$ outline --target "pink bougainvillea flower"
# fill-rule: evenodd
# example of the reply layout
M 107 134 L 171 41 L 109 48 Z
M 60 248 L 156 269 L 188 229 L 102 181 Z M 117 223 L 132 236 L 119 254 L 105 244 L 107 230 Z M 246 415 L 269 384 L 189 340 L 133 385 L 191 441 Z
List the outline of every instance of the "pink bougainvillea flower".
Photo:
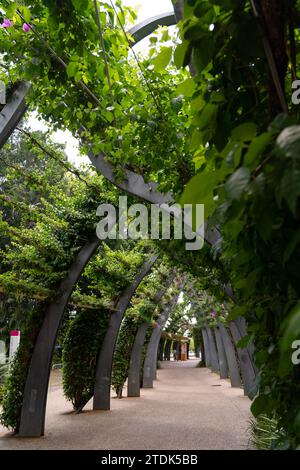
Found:
M 29 24 L 25 23 L 24 23 L 22 28 L 25 33 L 26 31 L 26 33 L 30 31 L 31 28 Z
M 4 19 L 4 20 L 1 26 L 4 28 L 9 28 L 13 26 L 13 21 L 8 19 Z

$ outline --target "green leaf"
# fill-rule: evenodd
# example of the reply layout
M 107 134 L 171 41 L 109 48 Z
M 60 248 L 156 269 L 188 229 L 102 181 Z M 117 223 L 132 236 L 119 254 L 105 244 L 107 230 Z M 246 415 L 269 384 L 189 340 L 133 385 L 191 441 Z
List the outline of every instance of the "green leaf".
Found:
M 199 131 L 196 129 L 193 133 L 191 139 L 190 146 L 190 150 L 193 151 L 197 150 L 202 142 L 203 136 L 203 134 Z
M 165 69 L 169 64 L 171 60 L 172 54 L 172 47 L 164 47 L 159 53 L 153 60 L 154 69 L 158 72 L 165 70 Z
M 294 350 L 292 348 L 292 344 L 294 340 L 299 339 L 300 335 L 300 303 L 299 301 L 291 311 L 287 318 L 282 325 L 281 330 L 283 331 L 283 335 L 279 342 L 280 350 L 280 357 L 278 369 L 278 373 L 281 378 L 285 377 L 289 374 L 293 367 L 292 358 L 292 354 Z
M 283 328 L 284 333 L 280 342 L 280 348 L 282 352 L 287 351 L 292 351 L 292 342 L 300 337 L 300 303 L 299 301 L 291 311 L 288 317 L 284 323 Z
M 226 101 L 225 97 L 223 93 L 219 91 L 213 91 L 210 97 L 210 102 L 218 104 L 226 102 Z
M 292 213 L 296 216 L 298 199 L 300 195 L 300 170 L 296 168 L 288 168 L 284 173 L 282 178 L 280 182 L 279 190 L 277 196 L 279 203 L 283 200 L 285 200 L 288 206 Z
M 187 185 L 185 189 L 181 198 L 181 204 L 204 204 L 205 208 L 205 219 L 213 212 L 215 204 L 213 199 L 214 197 L 214 190 L 219 182 L 220 175 L 218 171 L 212 172 L 203 172 L 198 174 L 191 179 Z
M 75 9 L 81 12 L 82 12 L 86 11 L 89 5 L 89 0 L 72 0 L 72 3 Z
M 242 124 L 234 129 L 232 133 L 232 139 L 236 141 L 240 141 L 243 142 L 251 140 L 255 137 L 257 131 L 257 127 L 255 123 L 249 122 L 250 123 L 246 123 Z
M 235 306 L 230 312 L 230 313 L 228 316 L 227 321 L 231 321 L 236 319 L 239 317 L 244 316 L 247 311 L 247 307 L 243 306 Z
M 235 289 L 243 291 L 244 298 L 249 298 L 255 291 L 256 286 L 258 281 L 261 270 L 261 268 L 257 268 L 248 274 L 246 278 L 240 278 L 235 284 Z
M 251 174 L 249 169 L 245 167 L 240 167 L 236 172 L 232 174 L 228 180 L 225 185 L 225 189 L 228 195 L 231 199 L 236 200 L 240 199 L 242 195 L 247 188 L 249 183 Z
M 196 6 L 194 10 L 194 15 L 199 18 L 200 18 L 206 15 L 207 13 L 212 11 L 212 15 L 214 13 L 213 6 L 208 3 L 203 2 L 199 2 Z
M 67 67 L 67 73 L 69 77 L 75 77 L 79 69 L 79 63 L 75 62 L 70 62 Z
M 248 347 L 246 346 L 248 346 L 251 339 L 251 336 L 249 335 L 247 335 L 242 338 L 241 339 L 237 344 L 236 346 L 238 346 L 236 347 L 243 349 Z
M 184 41 L 183 43 L 178 45 L 175 50 L 174 55 L 174 62 L 175 66 L 179 69 L 188 65 L 189 61 L 190 61 L 191 49 L 188 42 Z
M 165 42 L 170 40 L 171 38 L 169 34 L 168 28 L 166 26 L 166 28 L 163 32 L 162 37 L 161 35 L 161 40 Z
M 207 31 L 203 28 L 203 23 L 202 25 L 201 20 L 197 20 L 193 17 L 187 24 L 187 26 L 184 31 L 184 39 L 188 41 L 198 41 L 200 40 L 207 35 Z
M 272 140 L 272 134 L 270 133 L 263 133 L 253 139 L 249 147 L 249 148 L 244 157 L 244 162 L 245 166 L 250 166 L 257 161 Z
M 269 415 L 272 411 L 275 405 L 275 400 L 271 397 L 267 395 L 259 395 L 258 398 L 257 396 L 251 406 L 251 411 L 255 418 L 261 414 L 264 414 Z
M 224 159 L 223 166 L 227 166 L 227 173 L 231 173 L 233 169 L 237 167 L 239 165 L 242 153 L 244 146 L 243 144 L 239 142 L 229 141 L 228 143 L 222 152 L 221 155 Z
M 21 6 L 17 9 L 19 9 L 22 15 L 23 16 L 26 23 L 30 23 L 31 17 L 31 13 L 28 7 L 24 6 Z
M 189 97 L 193 95 L 195 91 L 196 87 L 195 83 L 193 79 L 194 78 L 188 78 L 188 79 L 181 83 L 177 88 L 177 93 L 182 94 L 187 97 Z
M 216 116 L 218 107 L 216 106 L 218 105 L 211 104 L 207 103 L 201 112 L 201 113 L 198 120 L 198 126 L 199 130 L 201 130 L 208 126 L 214 119 Z
M 282 156 L 289 158 L 297 159 L 300 158 L 300 125 L 295 125 L 286 128 L 281 132 L 277 138 L 276 143 L 278 153 Z
M 214 44 L 213 40 L 211 36 L 207 36 L 202 38 L 201 39 L 197 45 L 197 48 L 194 48 L 193 58 L 194 60 L 195 65 L 199 72 L 202 72 L 208 65 L 211 61 L 213 57 L 214 51 Z

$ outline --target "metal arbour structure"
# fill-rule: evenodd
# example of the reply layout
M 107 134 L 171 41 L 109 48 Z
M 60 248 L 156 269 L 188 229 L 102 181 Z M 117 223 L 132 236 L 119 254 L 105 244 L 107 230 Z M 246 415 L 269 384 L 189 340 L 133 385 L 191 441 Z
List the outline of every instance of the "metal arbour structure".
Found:
M 99 245 L 99 241 L 93 241 L 81 250 L 74 264 L 70 269 L 69 274 L 60 287 L 61 294 L 56 301 L 50 303 L 46 311 L 44 320 L 36 341 L 29 368 L 25 386 L 19 432 L 20 436 L 38 437 L 44 434 L 47 395 L 50 371 L 55 343 L 58 332 L 68 300 L 80 275 Z M 147 276 L 159 256 L 155 255 L 145 262 L 136 275 L 134 280 L 130 287 L 121 294 L 115 307 L 116 311 L 111 316 L 110 323 L 99 354 L 99 358 L 96 369 L 95 388 L 95 394 L 98 401 L 94 405 L 94 409 L 99 409 L 99 397 L 109 403 L 109 395 L 111 380 L 111 366 L 116 339 L 123 316 L 135 291 L 143 279 Z
M 128 397 L 140 397 L 140 374 L 142 363 L 142 355 L 147 331 L 150 326 L 150 323 L 145 321 L 140 326 L 136 334 L 133 346 L 131 353 L 130 363 L 128 375 L 127 392 Z M 167 280 L 165 285 L 156 295 L 154 299 L 154 304 L 158 305 L 166 292 L 169 288 L 175 278 L 175 272 L 171 272 Z
M 61 284 L 58 298 L 48 306 L 43 324 L 38 336 L 27 377 L 22 409 L 19 434 L 27 437 L 42 436 L 44 432 L 45 414 L 48 382 L 54 344 L 64 310 L 72 291 L 84 268 L 99 246 L 99 240 L 93 239 L 79 253 L 66 278 Z M 216 371 L 220 370 L 223 378 L 229 373 L 232 386 L 241 386 L 238 368 L 238 361 L 246 394 L 250 393 L 255 377 L 255 369 L 252 358 L 252 348 L 237 349 L 237 358 L 235 347 L 239 340 L 246 335 L 246 324 L 241 320 L 230 322 L 230 328 L 234 341 L 234 345 L 226 327 L 220 324 L 215 331 L 215 336 L 209 328 L 202 329 L 206 365 Z M 124 293 L 123 300 L 119 299 L 117 316 L 112 320 L 99 357 L 95 390 L 94 409 L 109 409 L 109 394 L 112 360 L 115 343 L 123 316 L 132 295 L 143 278 L 149 271 L 155 260 L 152 259 L 137 275 L 133 287 Z M 157 205 L 163 210 L 168 211 L 168 204 L 174 202 L 171 194 L 163 194 L 157 191 L 157 183 L 145 183 L 143 177 L 126 169 L 124 181 L 116 181 L 113 168 L 101 154 L 96 156 L 90 150 L 89 157 L 93 165 L 114 185 L 125 192 Z M 29 83 L 21 82 L 0 113 L 0 147 L 4 144 L 15 129 L 26 110 L 25 98 L 30 87 Z M 178 0 L 174 7 L 174 12 L 156 16 L 134 27 L 130 32 L 135 44 L 146 37 L 161 25 L 174 25 L 182 16 L 183 0 Z M 148 325 L 144 324 L 137 333 L 132 352 L 128 384 L 128 396 L 139 396 L 139 368 L 141 364 L 141 354 Z M 168 314 L 164 313 L 157 330 L 153 332 L 153 341 L 149 341 L 145 364 L 146 386 L 152 386 L 155 375 L 157 351 L 159 343 L 160 331 Z M 211 246 L 220 242 L 220 234 L 217 229 L 207 230 L 205 239 Z
M 179 294 L 183 289 L 185 285 L 186 281 L 185 275 L 178 291 L 172 299 L 165 308 L 164 308 L 157 321 L 150 338 L 144 363 L 143 376 L 143 388 L 153 388 L 153 381 L 156 377 L 156 369 L 158 350 L 161 333 L 161 331 L 165 325 L 172 311 L 176 305 L 178 301 Z

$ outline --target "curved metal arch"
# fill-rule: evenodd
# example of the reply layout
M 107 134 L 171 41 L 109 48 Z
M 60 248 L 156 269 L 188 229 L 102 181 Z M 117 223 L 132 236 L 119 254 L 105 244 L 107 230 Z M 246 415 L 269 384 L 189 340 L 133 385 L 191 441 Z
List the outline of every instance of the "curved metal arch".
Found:
M 43 435 L 44 431 L 47 394 L 51 362 L 54 346 L 58 330 L 66 304 L 72 292 L 73 288 L 87 263 L 99 244 L 99 240 L 96 241 L 82 249 L 78 256 L 67 277 L 61 284 L 61 289 L 63 293 L 60 299 L 54 303 L 51 303 L 47 309 L 46 316 L 41 329 L 39 333 L 32 357 L 25 386 L 19 433 L 19 435 L 29 437 L 35 437 Z M 25 99 L 30 87 L 29 82 L 22 82 L 19 87 L 14 93 L 12 98 L 8 104 L 2 109 L 0 119 L 0 146 L 5 143 L 20 121 L 27 109 Z M 142 184 L 145 184 L 143 178 L 131 172 L 130 179 L 132 185 L 138 188 L 142 179 Z M 163 204 L 170 201 L 166 197 L 157 191 L 156 197 L 159 203 Z M 149 193 L 155 192 L 156 183 L 150 183 L 147 187 Z M 135 35 L 138 35 L 138 28 L 136 28 Z M 160 17 L 158 25 L 163 21 Z M 110 179 L 107 175 L 103 172 L 104 176 Z M 139 195 L 135 191 L 131 194 Z
M 110 182 L 120 189 L 131 194 L 158 206 L 166 212 L 170 212 L 168 205 L 174 202 L 172 194 L 163 194 L 157 191 L 157 182 L 152 182 L 146 183 L 142 175 L 139 175 L 129 170 L 125 169 L 125 179 L 121 182 L 115 178 L 113 166 L 107 162 L 103 154 L 100 154 L 96 157 L 91 150 L 88 155 L 91 162 Z M 154 29 L 151 30 L 154 24 L 159 25 L 155 17 L 146 21 L 148 25 L 152 25 L 150 29 L 142 23 L 134 28 L 135 40 L 135 44 L 149 35 Z M 217 228 L 213 228 L 205 231 L 205 239 L 210 245 L 214 246 L 219 244 L 221 239 L 221 235 Z M 174 17 L 176 22 L 180 21 L 183 17 L 184 5 L 184 0 L 178 0 L 174 5 Z M 245 360 L 246 352 L 243 351 L 244 360 L 251 363 L 252 369 L 256 372 L 252 357 L 253 348 L 251 345 L 247 350 L 248 357 Z M 232 294 L 232 290 L 230 286 L 225 286 L 225 291 L 228 295 Z M 215 356 L 209 360 L 215 362 L 211 366 L 217 370 Z M 240 331 L 240 325 L 235 321 L 235 329 Z M 214 345 L 211 340 L 207 338 L 213 349 L 216 352 Z M 193 67 L 191 67 L 191 74 L 195 73 Z M 165 14 L 166 18 L 169 14 Z M 159 21 L 163 21 L 161 17 Z M 244 329 L 246 330 L 246 324 Z
M 240 365 L 243 382 L 245 396 L 246 395 L 252 398 L 255 385 L 256 371 L 254 367 L 252 362 L 251 357 L 247 348 L 240 348 L 237 346 L 239 342 L 243 337 L 237 326 L 236 322 L 232 321 L 228 324 L 236 347 Z
M 101 153 L 96 156 L 90 148 L 88 155 L 91 162 L 105 178 L 117 187 L 131 195 L 136 196 L 150 203 L 158 205 L 163 211 L 170 213 L 169 205 L 176 202 L 172 194 L 168 193 L 164 194 L 157 190 L 158 183 L 154 182 L 150 182 L 146 183 L 142 175 L 140 175 L 128 169 L 124 169 L 125 176 L 122 182 L 115 175 L 115 171 L 113 167 L 107 160 L 105 155 Z M 152 17 L 132 28 L 129 32 L 136 38 L 133 46 L 148 36 L 158 27 L 163 24 L 175 25 L 179 19 L 179 14 L 181 6 L 176 4 L 174 8 L 175 13 L 166 13 Z M 220 240 L 220 232 L 215 228 L 211 228 L 205 231 L 205 240 L 211 245 L 216 245 Z M 178 215 L 181 216 L 181 211 Z
M 134 41 L 131 45 L 132 47 L 143 39 L 150 35 L 152 33 L 160 26 L 169 26 L 176 25 L 177 21 L 175 16 L 174 11 L 161 14 L 152 17 L 136 25 L 129 30 L 129 34 L 133 37 Z
M 255 385 L 255 381 L 257 370 L 254 364 L 252 353 L 253 345 L 243 349 L 235 348 L 227 331 L 223 324 L 219 323 L 220 334 L 222 339 L 226 357 L 230 372 L 230 378 L 232 387 L 243 387 L 245 395 L 251 397 L 253 393 Z M 205 366 L 211 368 L 213 372 L 219 372 L 218 356 L 214 340 L 211 332 L 209 332 L 210 328 L 202 328 L 202 333 L 205 356 Z M 235 345 L 247 334 L 247 326 L 245 321 L 242 317 L 228 323 Z M 241 381 L 239 370 L 241 370 L 243 381 L 243 385 Z M 237 351 L 238 362 L 237 364 L 236 352 Z
M 91 152 L 89 156 L 92 163 L 108 180 L 121 189 L 133 195 L 137 196 L 150 202 L 159 205 L 173 203 L 172 195 L 169 194 L 165 195 L 156 190 L 157 183 L 145 183 L 143 177 L 130 171 L 126 170 L 125 181 L 119 185 L 115 179 L 113 169 L 105 160 L 104 155 L 100 155 L 96 158 Z M 0 147 L 6 141 L 11 134 L 26 111 L 25 97 L 30 86 L 29 84 L 23 82 L 16 94 L 16 100 L 14 100 L 3 108 L 0 118 Z M 155 28 L 150 31 L 143 22 L 135 27 L 133 33 L 136 43 L 152 32 Z M 220 233 L 216 228 L 210 231 L 206 231 L 206 241 L 213 245 L 219 243 L 220 239 Z M 176 20 L 179 21 L 182 17 L 183 2 L 180 0 L 174 6 Z M 248 348 L 247 352 L 254 374 L 256 369 L 252 362 L 251 357 L 252 348 Z M 171 21 L 169 13 L 161 17 L 157 25 L 162 24 L 164 16 L 166 21 Z M 146 22 L 148 26 L 152 23 L 151 29 L 156 22 L 150 19 Z M 239 329 L 239 325 L 235 325 L 235 329 Z
M 210 350 L 209 346 L 209 342 L 207 332 L 205 328 L 204 327 L 201 331 L 202 335 L 204 349 L 204 353 L 205 367 L 209 368 L 211 365 Z
M 143 349 L 148 327 L 150 326 L 150 322 L 143 322 L 138 329 L 133 346 L 131 353 L 130 363 L 128 375 L 127 388 L 127 397 L 140 397 L 140 375 L 142 356 Z M 175 277 L 175 273 L 172 272 L 168 278 L 166 282 L 166 286 L 157 293 L 154 299 L 154 303 L 158 304 L 172 283 Z
M 27 109 L 25 98 L 30 88 L 30 83 L 22 81 L 14 92 L 7 103 L 3 108 L 0 113 L 0 148 L 3 146 L 15 129 L 22 118 Z
M 210 355 L 210 365 L 212 372 L 218 373 L 219 371 L 219 365 L 217 352 L 215 340 L 213 336 L 212 330 L 210 327 L 206 327 L 207 334 L 209 347 Z
M 130 366 L 128 375 L 127 388 L 127 397 L 140 397 L 140 371 L 141 367 L 142 353 L 143 349 L 148 328 L 150 326 L 149 322 L 143 322 L 138 329 L 134 342 L 134 344 L 131 353 Z
M 219 329 L 217 328 L 219 327 L 214 327 L 214 331 L 216 342 L 218 357 L 219 366 L 220 372 L 220 377 L 221 379 L 225 379 L 229 377 L 228 370 L 228 365 L 224 346 Z
M 153 381 L 155 380 L 157 359 L 157 353 L 160 340 L 161 331 L 167 321 L 175 302 L 175 298 L 177 301 L 177 294 L 172 300 L 165 308 L 157 321 L 152 333 L 148 346 L 144 364 L 143 373 L 143 388 L 153 388 Z
M 143 265 L 137 274 L 132 284 L 120 297 L 116 306 L 116 312 L 111 316 L 110 323 L 103 342 L 97 363 L 96 370 L 96 375 L 94 391 L 93 408 L 95 410 L 110 410 L 111 379 L 113 358 L 116 342 L 123 317 L 131 299 L 140 283 L 149 273 L 157 260 L 159 256 L 158 254 L 153 256 L 147 261 Z
M 155 378 L 157 358 L 157 352 L 159 344 L 160 339 L 161 331 L 168 319 L 173 309 L 177 303 L 179 295 L 183 288 L 186 282 L 186 277 L 184 276 L 183 280 L 179 288 L 179 292 L 175 294 L 169 304 L 165 308 L 157 321 L 152 333 L 148 346 L 144 364 L 143 383 L 143 388 L 153 388 L 153 381 Z
M 61 283 L 57 290 L 60 294 L 57 299 L 49 304 L 46 310 L 45 316 L 35 344 L 26 380 L 22 407 L 19 431 L 19 435 L 25 437 L 38 437 L 44 434 L 46 405 L 50 372 L 54 347 L 60 325 L 63 317 L 64 311 L 74 287 L 87 264 L 101 243 L 99 239 L 95 237 L 81 249 L 74 263 L 71 267 L 67 276 Z
M 237 361 L 235 348 L 232 342 L 227 330 L 223 324 L 219 322 L 218 326 L 220 333 L 224 346 L 226 356 L 229 370 L 229 376 L 231 383 L 231 387 L 242 388 L 242 384 L 240 374 L 238 363 Z
M 102 175 L 118 188 L 134 196 L 136 196 L 151 203 L 159 205 L 161 209 L 169 213 L 170 211 L 168 204 L 176 202 L 171 194 L 163 194 L 156 190 L 158 184 L 155 182 L 146 183 L 143 177 L 129 170 L 125 170 L 125 177 L 122 182 L 118 181 L 114 174 L 114 169 L 111 164 L 107 162 L 104 154 L 94 155 L 90 148 L 88 156 L 92 164 L 99 170 Z M 2 130 L 0 120 L 0 147 L 5 143 L 23 116 L 26 110 L 25 97 L 31 85 L 27 82 L 22 82 L 20 86 L 20 90 L 16 92 L 16 100 L 12 100 L 12 103 L 5 106 L 6 111 L 3 115 Z M 135 44 L 145 38 L 155 30 L 159 25 L 166 24 L 176 24 L 176 6 L 175 8 L 175 14 L 167 13 L 153 17 L 133 27 L 130 31 L 135 39 Z M 214 245 L 218 243 L 220 239 L 220 235 L 217 229 L 211 229 L 205 231 L 205 239 L 209 244 Z

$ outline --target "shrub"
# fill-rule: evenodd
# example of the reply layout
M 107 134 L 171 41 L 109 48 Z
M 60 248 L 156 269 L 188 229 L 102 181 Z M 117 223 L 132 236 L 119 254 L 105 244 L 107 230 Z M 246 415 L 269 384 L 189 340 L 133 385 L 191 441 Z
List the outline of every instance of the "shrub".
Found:
M 112 386 L 116 393 L 119 399 L 122 397 L 122 391 L 128 375 L 132 350 L 136 335 L 140 322 L 134 321 L 133 317 L 126 317 L 123 321 L 119 335 L 115 351 L 113 360 L 112 381 Z
M 1 423 L 6 427 L 18 432 L 19 428 L 23 397 L 27 374 L 36 338 L 42 322 L 44 310 L 42 303 L 33 307 L 32 311 L 21 334 L 21 338 L 19 347 L 13 359 L 5 385 L 5 389 L 3 399 L 3 410 L 0 419 Z
M 65 338 L 63 345 L 63 386 L 65 397 L 73 403 L 74 410 L 81 411 L 85 405 L 93 395 L 97 358 L 109 323 L 110 311 L 103 308 L 101 311 L 94 309 L 81 309 L 70 323 Z

